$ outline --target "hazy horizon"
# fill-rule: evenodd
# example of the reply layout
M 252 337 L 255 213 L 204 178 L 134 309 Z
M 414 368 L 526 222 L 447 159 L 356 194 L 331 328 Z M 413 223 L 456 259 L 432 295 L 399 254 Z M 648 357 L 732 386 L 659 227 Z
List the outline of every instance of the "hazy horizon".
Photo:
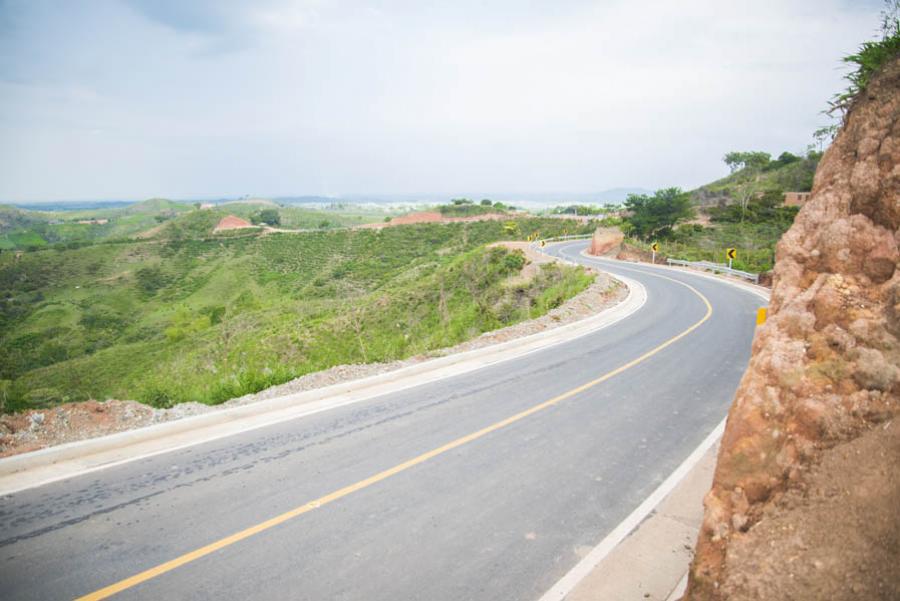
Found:
M 350 204 L 419 205 L 445 203 L 454 198 L 466 198 L 477 202 L 485 198 L 506 203 L 518 203 L 523 206 L 533 208 L 572 204 L 621 204 L 629 193 L 637 194 L 652 193 L 649 189 L 632 187 L 601 190 L 594 192 L 572 193 L 538 193 L 516 194 L 495 193 L 491 194 L 431 194 L 427 193 L 411 194 L 350 194 L 338 196 L 306 195 L 227 195 L 181 198 L 154 197 L 146 198 L 115 198 L 49 199 L 20 201 L 0 199 L 0 203 L 23 208 L 53 206 L 63 206 L 67 209 L 90 207 L 94 205 L 129 205 L 156 198 L 162 198 L 176 202 L 189 204 L 196 201 L 222 203 L 246 200 L 270 200 L 285 204 L 325 204 L 330 202 Z
M 0 12 L 0 200 L 16 203 L 117 199 L 324 196 L 456 196 L 580 196 L 618 187 L 689 189 L 728 174 L 720 157 L 729 150 L 804 151 L 814 130 L 830 121 L 822 113 L 830 97 L 845 87 L 840 59 L 876 35 L 880 2 L 839 0 L 783 2 L 773 0 L 730 6 L 711 0 L 628 2 L 564 2 L 545 4 L 463 2 L 427 6 L 414 2 L 361 3 L 323 0 L 240 2 L 109 0 L 64 3 L 6 0 Z

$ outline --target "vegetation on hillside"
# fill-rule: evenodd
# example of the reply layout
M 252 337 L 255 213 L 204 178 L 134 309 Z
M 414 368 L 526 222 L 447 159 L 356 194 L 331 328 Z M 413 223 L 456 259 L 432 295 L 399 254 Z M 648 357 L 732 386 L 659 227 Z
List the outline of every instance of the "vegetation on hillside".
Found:
M 81 210 L 31 211 L 0 205 L 0 250 L 31 250 L 49 246 L 75 247 L 102 242 L 118 242 L 136 237 L 149 238 L 181 231 L 190 230 L 193 235 L 209 235 L 214 223 L 202 234 L 198 227 L 232 214 L 258 224 L 265 224 L 291 229 L 335 229 L 380 221 L 387 214 L 381 210 L 356 207 L 340 207 L 320 209 L 291 206 L 280 207 L 269 201 L 248 201 L 222 204 L 211 209 L 200 209 L 200 202 L 193 205 L 162 199 L 152 199 L 124 207 Z
M 882 15 L 882 36 L 880 40 L 864 42 L 856 53 L 844 57 L 843 61 L 854 68 L 846 77 L 850 85 L 845 91 L 836 95 L 830 103 L 830 112 L 840 111 L 845 114 L 855 100 L 866 88 L 872 76 L 887 62 L 900 55 L 900 0 L 887 0 Z
M 691 192 L 694 203 L 701 206 L 722 205 L 735 203 L 746 206 L 750 199 L 767 192 L 803 192 L 811 190 L 815 171 L 823 153 L 810 149 L 803 157 L 785 151 L 776 159 L 772 160 L 768 153 L 756 151 L 742 152 L 730 152 L 725 155 L 724 160 L 732 172 L 727 176 L 697 189 Z
M 746 205 L 733 204 L 720 207 L 709 207 L 704 210 L 712 223 L 708 225 L 688 221 L 693 213 L 688 194 L 675 189 L 657 191 L 653 196 L 630 197 L 626 204 L 631 212 L 621 227 L 628 236 L 630 244 L 648 250 L 653 242 L 658 243 L 660 255 L 684 260 L 728 263 L 725 253 L 727 248 L 736 248 L 739 254 L 733 263 L 734 268 L 758 273 L 770 270 L 774 264 L 774 248 L 781 236 L 791 225 L 798 209 L 783 206 L 783 194 L 778 191 L 770 191 L 749 199 Z
M 769 271 L 774 265 L 774 248 L 783 233 L 791 226 L 798 208 L 783 206 L 784 192 L 793 191 L 805 192 L 812 190 L 813 178 L 822 153 L 809 148 L 804 157 L 785 152 L 774 160 L 768 153 L 757 151 L 727 153 L 723 159 L 732 172 L 728 176 L 699 188 L 691 193 L 694 200 L 710 218 L 711 226 L 689 223 L 646 233 L 641 215 L 627 217 L 625 230 L 634 235 L 630 243 L 647 248 L 651 241 L 658 241 L 662 255 L 689 260 L 704 260 L 725 263 L 725 249 L 733 247 L 739 251 L 733 267 L 754 272 Z M 881 40 L 864 42 L 857 53 L 843 59 L 855 68 L 847 77 L 850 84 L 847 90 L 833 98 L 830 110 L 846 113 L 853 101 L 865 88 L 873 74 L 886 62 L 900 55 L 900 0 L 888 0 L 883 14 Z M 837 126 L 828 126 L 816 132 L 815 137 L 821 141 L 836 132 Z
M 660 256 L 691 261 L 708 261 L 727 265 L 726 248 L 737 248 L 737 257 L 733 262 L 733 268 L 755 273 L 762 273 L 771 270 L 774 265 L 775 246 L 785 231 L 783 227 L 770 223 L 721 223 L 714 226 L 704 226 L 697 224 L 685 224 L 675 228 L 670 236 L 651 241 L 629 238 L 628 243 L 648 251 L 652 242 L 658 242 Z
M 493 202 L 488 199 L 483 199 L 479 204 L 473 201 L 465 198 L 458 198 L 453 200 L 448 204 L 437 206 L 438 211 L 443 215 L 447 217 L 466 217 L 494 213 L 504 213 L 515 208 L 506 205 L 500 201 Z
M 629 195 L 625 202 L 625 208 L 631 213 L 627 219 L 629 226 L 628 233 L 642 239 L 647 239 L 655 237 L 666 237 L 670 235 L 675 225 L 693 217 L 695 213 L 689 193 L 682 192 L 680 188 L 674 187 L 656 191 L 653 195 Z
M 484 244 L 511 237 L 507 224 L 495 221 L 393 227 L 382 230 L 339 230 L 296 234 L 244 235 L 196 238 L 183 225 L 198 220 L 208 227 L 210 211 L 192 211 L 166 224 L 167 228 L 180 228 L 181 236 L 169 233 L 156 239 L 27 252 L 19 258 L 0 252 L 0 386 L 7 411 L 90 398 L 132 398 L 161 406 L 186 401 L 219 402 L 339 364 L 391 360 L 447 346 L 549 310 L 585 287 L 591 279 L 580 269 L 549 265 L 530 283 L 513 283 L 524 258 L 502 249 L 485 249 Z M 566 229 L 586 233 L 592 229 L 563 219 L 514 218 L 516 232 L 554 236 Z
M 600 205 L 571 204 L 569 205 L 552 207 L 549 211 L 550 214 L 581 216 L 594 215 L 606 215 L 617 212 L 622 210 L 623 206 L 610 204 L 599 206 Z

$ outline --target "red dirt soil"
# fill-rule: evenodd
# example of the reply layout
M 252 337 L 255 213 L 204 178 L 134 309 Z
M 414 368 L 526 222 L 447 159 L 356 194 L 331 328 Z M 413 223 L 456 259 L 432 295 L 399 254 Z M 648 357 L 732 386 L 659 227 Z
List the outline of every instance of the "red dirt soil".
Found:
M 228 215 L 220 220 L 220 221 L 214 229 L 216 232 L 221 231 L 256 227 L 253 224 L 243 219 L 233 215 Z
M 134 401 L 85 401 L 44 410 L 33 410 L 21 413 L 0 416 L 0 458 L 73 441 L 101 436 L 129 429 L 138 425 L 144 425 L 154 414 L 154 408 Z

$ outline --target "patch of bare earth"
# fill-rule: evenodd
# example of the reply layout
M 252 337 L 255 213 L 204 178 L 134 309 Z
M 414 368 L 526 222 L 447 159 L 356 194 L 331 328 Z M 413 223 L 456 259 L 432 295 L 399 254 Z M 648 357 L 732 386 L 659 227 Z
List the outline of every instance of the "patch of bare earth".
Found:
M 156 411 L 152 407 L 133 401 L 88 401 L 68 404 L 54 408 L 0 416 L 0 458 L 74 441 L 101 436 L 153 423 Z
M 138 239 L 149 239 L 154 237 L 160 233 L 166 227 L 167 223 L 161 223 L 153 227 L 137 234 L 134 237 Z
M 0 417 L 0 458 L 56 445 L 90 438 L 261 401 L 391 372 L 435 358 L 485 347 L 524 337 L 587 318 L 622 301 L 628 292 L 621 283 L 604 273 L 594 272 L 597 278 L 588 288 L 565 303 L 541 317 L 489 332 L 461 344 L 392 362 L 342 365 L 300 377 L 288 382 L 214 406 L 194 402 L 182 403 L 170 409 L 156 409 L 134 401 L 110 400 L 68 404 L 45 410 L 36 410 Z M 508 248 L 522 250 L 530 262 L 519 277 L 534 277 L 539 265 L 554 260 L 528 247 L 527 243 L 501 243 Z
M 874 428 L 856 439 L 825 451 L 817 464 L 811 467 L 802 486 L 790 490 L 765 509 L 754 527 L 749 532 L 733 536 L 727 552 L 727 563 L 744 568 L 728 573 L 722 587 L 723 596 L 732 601 L 768 599 L 818 599 L 835 601 L 900 599 L 900 440 L 900 419 Z

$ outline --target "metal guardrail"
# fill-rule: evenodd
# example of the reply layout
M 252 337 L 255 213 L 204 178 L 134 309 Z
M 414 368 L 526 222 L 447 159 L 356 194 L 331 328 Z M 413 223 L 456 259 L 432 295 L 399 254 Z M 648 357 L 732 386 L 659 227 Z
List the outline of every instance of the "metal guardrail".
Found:
M 758 284 L 759 282 L 759 274 L 756 274 L 730 268 L 722 264 L 714 263 L 707 261 L 698 261 L 694 262 L 668 258 L 666 262 L 670 265 L 676 265 L 689 267 L 697 269 L 723 273 L 743 278 Z
M 584 239 L 589 239 L 593 237 L 593 234 L 584 234 L 580 235 L 569 235 L 538 239 L 530 242 L 531 247 L 536 250 L 541 250 L 541 242 L 551 242 Z
M 743 278 L 758 284 L 759 282 L 759 274 L 747 272 L 730 268 L 725 265 L 706 261 L 698 261 L 694 262 L 668 258 L 666 262 L 670 265 L 678 265 L 697 269 L 723 273 Z M 571 235 L 548 238 L 543 239 L 544 242 L 549 242 L 592 238 L 593 234 L 585 234 L 581 235 Z M 535 241 L 530 244 L 535 248 L 539 248 L 539 241 Z
M 571 240 L 584 239 L 588 239 L 592 238 L 593 234 L 583 234 L 579 235 L 569 235 L 546 238 L 542 238 L 546 242 L 550 242 Z M 535 242 L 539 242 L 539 240 Z

